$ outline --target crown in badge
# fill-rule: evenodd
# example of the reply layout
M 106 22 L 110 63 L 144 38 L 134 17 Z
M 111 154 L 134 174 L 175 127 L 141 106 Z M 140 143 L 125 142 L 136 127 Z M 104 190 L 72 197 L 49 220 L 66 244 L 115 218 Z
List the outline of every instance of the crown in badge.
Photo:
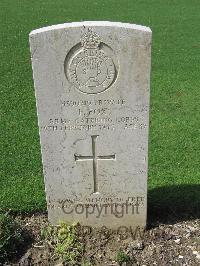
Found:
M 94 32 L 92 30 L 88 29 L 88 32 L 83 35 L 81 39 L 81 43 L 84 48 L 87 49 L 94 49 L 98 48 L 99 45 L 101 41 L 100 36 Z

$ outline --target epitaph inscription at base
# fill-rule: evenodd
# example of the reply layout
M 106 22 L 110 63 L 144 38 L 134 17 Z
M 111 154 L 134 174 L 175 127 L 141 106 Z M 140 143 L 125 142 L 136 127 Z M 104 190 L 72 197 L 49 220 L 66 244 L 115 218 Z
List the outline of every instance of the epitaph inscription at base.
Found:
M 85 225 L 98 226 L 105 226 L 116 229 L 120 226 L 145 227 L 146 223 L 147 193 L 147 180 L 149 109 L 150 66 L 151 58 L 151 30 L 146 27 L 131 24 L 108 22 L 81 22 L 58 25 L 35 30 L 30 33 L 30 40 L 34 81 L 37 105 L 37 109 L 45 184 L 49 220 L 54 224 L 64 221 L 70 223 L 77 221 Z

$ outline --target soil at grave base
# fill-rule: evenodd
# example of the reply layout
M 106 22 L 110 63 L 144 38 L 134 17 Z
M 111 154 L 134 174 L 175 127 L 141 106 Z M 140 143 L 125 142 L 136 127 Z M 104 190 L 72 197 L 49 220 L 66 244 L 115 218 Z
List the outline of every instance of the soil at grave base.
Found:
M 200 220 L 197 219 L 171 224 L 161 224 L 145 231 L 143 235 L 137 232 L 133 238 L 134 233 L 128 233 L 124 231 L 114 232 L 105 229 L 94 229 L 89 231 L 84 228 L 80 232 L 80 240 L 85 244 L 84 258 L 85 258 L 92 263 L 89 265 L 106 265 L 115 266 L 119 265 L 116 261 L 116 256 L 119 250 L 123 250 L 131 258 L 131 262 L 122 265 L 140 265 L 144 266 L 161 265 L 161 266 L 168 265 L 200 265 Z M 48 225 L 47 218 L 45 215 L 37 215 L 30 217 L 20 217 L 23 227 L 33 236 L 33 240 L 30 246 L 17 262 L 7 264 L 10 265 L 18 265 L 22 266 L 39 265 L 51 266 L 52 265 L 67 265 L 56 259 L 52 253 L 52 249 L 47 245 L 41 242 L 40 235 L 40 230 L 42 226 Z M 76 265 L 85 265 L 80 263 Z

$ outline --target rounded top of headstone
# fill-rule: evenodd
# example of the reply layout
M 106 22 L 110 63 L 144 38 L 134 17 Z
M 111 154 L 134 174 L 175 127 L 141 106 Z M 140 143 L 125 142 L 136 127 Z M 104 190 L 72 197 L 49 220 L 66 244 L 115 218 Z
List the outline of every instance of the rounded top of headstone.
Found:
M 41 28 L 31 31 L 29 35 L 32 36 L 32 35 L 50 31 L 52 30 L 56 30 L 65 28 L 84 27 L 114 27 L 121 28 L 134 29 L 134 30 L 146 32 L 151 33 L 151 29 L 150 28 L 145 26 L 128 23 L 117 22 L 103 21 L 84 21 L 80 22 L 75 22 L 60 24 L 49 26 Z

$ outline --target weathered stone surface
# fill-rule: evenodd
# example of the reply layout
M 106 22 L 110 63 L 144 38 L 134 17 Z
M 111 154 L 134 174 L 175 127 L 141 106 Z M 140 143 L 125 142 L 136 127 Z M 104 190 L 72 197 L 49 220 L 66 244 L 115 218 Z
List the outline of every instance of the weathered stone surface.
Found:
M 86 225 L 103 226 L 114 228 L 121 226 L 146 226 L 147 190 L 147 174 L 148 132 L 151 43 L 151 30 L 146 27 L 131 24 L 107 22 L 80 22 L 53 26 L 35 30 L 30 33 L 30 41 L 39 126 L 49 220 L 56 225 L 60 220 L 69 222 L 78 221 Z

